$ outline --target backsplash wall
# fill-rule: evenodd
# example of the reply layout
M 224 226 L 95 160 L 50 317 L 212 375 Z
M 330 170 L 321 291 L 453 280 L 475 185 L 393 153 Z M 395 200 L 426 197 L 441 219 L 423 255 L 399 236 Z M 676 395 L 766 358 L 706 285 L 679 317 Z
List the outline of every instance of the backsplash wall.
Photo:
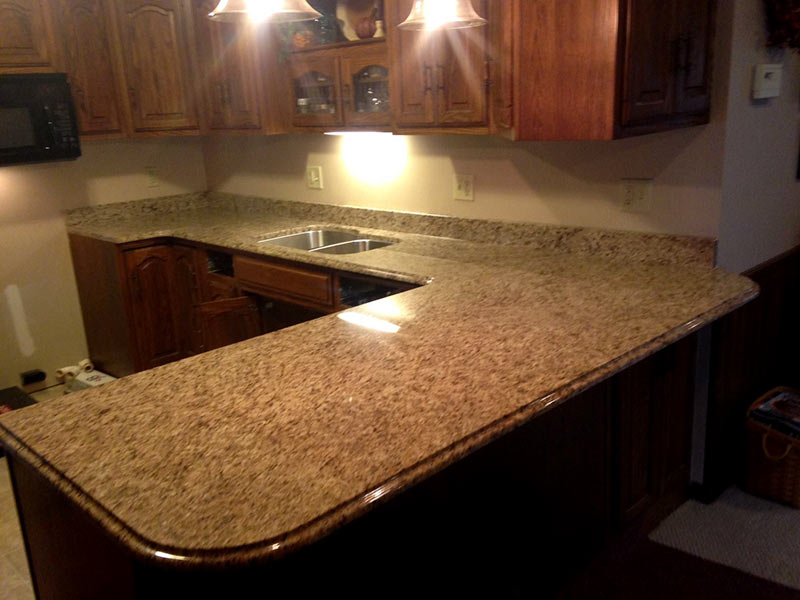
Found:
M 398 139 L 358 141 L 356 150 L 348 150 L 349 140 L 334 136 L 294 135 L 271 137 L 209 138 L 205 143 L 206 169 L 211 190 L 276 198 L 477 218 L 484 218 L 716 237 L 719 217 L 723 128 L 719 122 L 704 127 L 612 142 L 580 142 L 513 143 L 503 139 L 460 136 L 405 136 Z M 622 178 L 654 178 L 652 210 L 646 215 L 622 212 Z M 453 201 L 453 178 L 455 173 L 475 176 L 475 202 Z M 380 182 L 370 181 L 370 169 L 382 168 L 369 162 L 384 156 L 386 161 L 402 161 L 405 144 L 405 165 L 398 166 L 395 179 Z M 304 177 L 305 166 L 322 166 L 324 190 L 307 189 Z

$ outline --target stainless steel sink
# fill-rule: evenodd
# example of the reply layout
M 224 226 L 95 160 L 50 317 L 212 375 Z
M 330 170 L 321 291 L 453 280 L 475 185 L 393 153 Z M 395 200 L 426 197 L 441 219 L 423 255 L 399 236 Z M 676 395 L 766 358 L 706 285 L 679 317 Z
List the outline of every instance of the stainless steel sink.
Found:
M 356 240 L 359 238 L 358 234 L 349 232 L 330 230 L 311 230 L 307 231 L 265 239 L 258 242 L 303 250 L 311 250 L 344 242 Z
M 317 229 L 260 240 L 258 243 L 262 243 L 327 254 L 353 254 L 392 245 L 395 242 L 375 240 L 362 237 L 357 233 L 341 231 Z
M 367 251 L 392 245 L 393 242 L 382 241 L 369 239 L 358 239 L 354 240 L 317 248 L 311 250 L 311 252 L 316 252 L 328 254 L 353 254 Z

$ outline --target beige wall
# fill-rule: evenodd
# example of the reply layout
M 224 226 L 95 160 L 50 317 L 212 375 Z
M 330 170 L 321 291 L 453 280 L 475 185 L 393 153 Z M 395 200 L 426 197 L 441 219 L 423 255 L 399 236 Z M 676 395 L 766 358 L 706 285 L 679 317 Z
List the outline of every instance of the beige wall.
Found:
M 174 139 L 158 141 L 84 143 L 84 156 L 74 162 L 0 168 L 0 388 L 19 384 L 18 372 L 40 367 L 50 374 L 58 367 L 73 364 L 87 355 L 85 339 L 62 213 L 67 208 L 201 190 L 206 188 L 200 142 L 196 139 Z M 144 168 L 156 165 L 159 187 L 149 187 L 151 181 Z M 16 289 L 21 300 L 21 311 L 13 308 Z
M 331 136 L 299 135 L 270 138 L 217 138 L 206 141 L 206 164 L 210 189 L 234 193 L 316 202 L 471 217 L 716 236 L 718 220 L 722 130 L 720 123 L 712 126 L 608 143 L 512 143 L 501 139 L 457 136 L 411 137 L 365 142 L 353 152 L 342 149 L 353 141 Z M 653 211 L 645 216 L 620 211 L 621 189 L 620 178 L 655 178 Z M 453 201 L 452 182 L 455 173 L 475 175 L 475 202 Z M 405 166 L 386 182 L 370 182 L 371 174 L 383 166 L 372 161 L 400 162 L 405 144 Z M 307 165 L 323 166 L 325 190 L 309 190 L 304 183 L 304 170 Z
M 800 243 L 800 185 L 796 178 L 800 147 L 800 59 L 796 53 L 768 51 L 765 47 L 765 37 L 763 8 L 761 0 L 735 0 L 733 14 L 734 45 L 730 65 L 730 84 L 724 167 L 723 200 L 720 227 L 719 261 L 721 266 L 732 271 L 741 271 L 761 263 Z M 778 99 L 751 101 L 751 86 L 754 66 L 760 63 L 782 63 L 784 67 L 784 81 L 782 94 Z

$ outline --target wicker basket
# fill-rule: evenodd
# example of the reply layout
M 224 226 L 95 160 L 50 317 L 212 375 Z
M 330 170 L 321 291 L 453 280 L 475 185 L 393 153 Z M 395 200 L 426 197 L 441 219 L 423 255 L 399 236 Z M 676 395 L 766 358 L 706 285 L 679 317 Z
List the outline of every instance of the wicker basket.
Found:
M 754 420 L 751 416 L 751 412 L 783 391 L 800 395 L 796 390 L 780 387 L 772 390 L 753 403 L 748 412 L 747 426 L 748 430 L 747 490 L 750 494 L 800 508 L 800 440 L 777 431 L 769 426 Z

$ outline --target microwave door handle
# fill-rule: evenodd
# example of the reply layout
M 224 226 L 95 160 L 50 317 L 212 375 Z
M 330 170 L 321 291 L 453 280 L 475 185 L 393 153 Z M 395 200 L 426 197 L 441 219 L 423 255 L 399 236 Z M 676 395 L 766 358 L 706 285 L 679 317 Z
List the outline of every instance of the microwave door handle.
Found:
M 47 138 L 46 142 L 46 150 L 52 150 L 55 146 L 55 128 L 51 111 L 48 105 L 43 106 L 43 110 L 46 120 L 46 125 L 45 129 Z

